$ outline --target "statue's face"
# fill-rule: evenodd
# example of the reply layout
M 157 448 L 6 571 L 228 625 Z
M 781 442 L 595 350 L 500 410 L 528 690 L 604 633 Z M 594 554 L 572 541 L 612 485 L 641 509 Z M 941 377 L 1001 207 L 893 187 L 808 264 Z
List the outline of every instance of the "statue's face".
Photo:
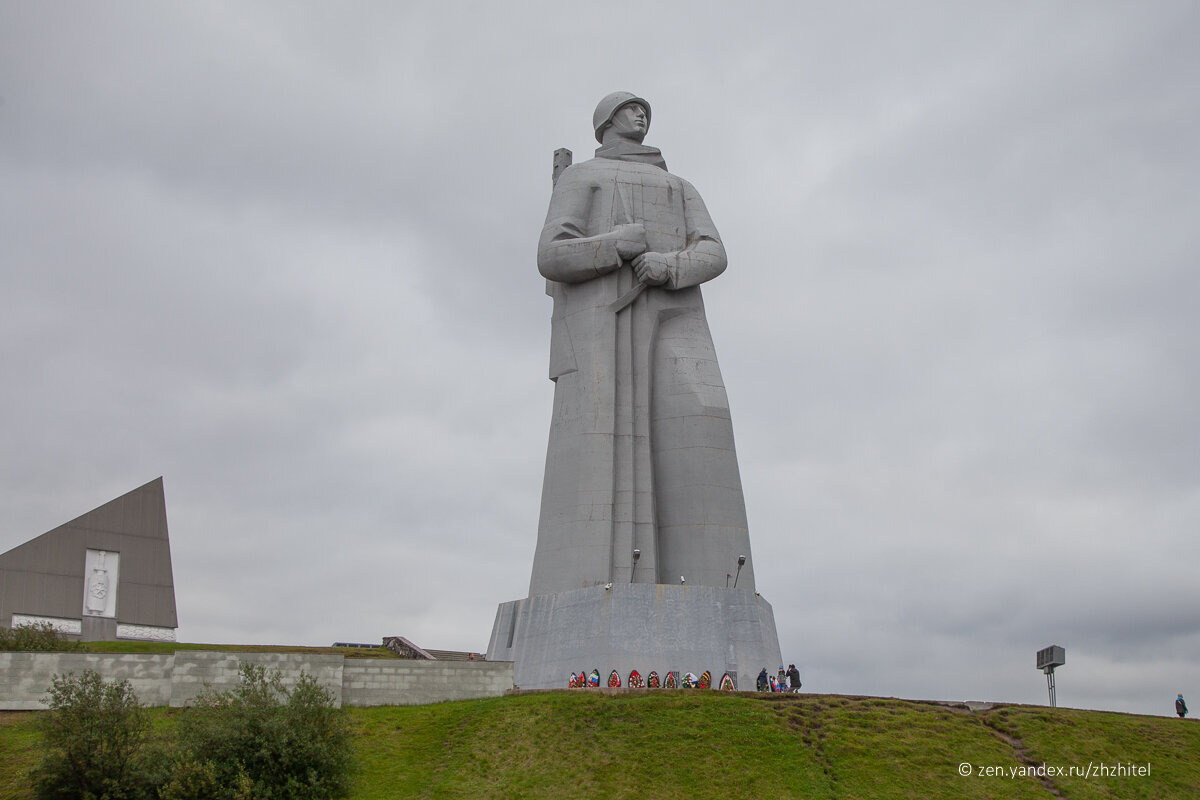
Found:
M 641 142 L 644 138 L 648 130 L 648 117 L 645 109 L 640 103 L 630 103 L 617 110 L 612 119 L 611 129 L 619 136 Z

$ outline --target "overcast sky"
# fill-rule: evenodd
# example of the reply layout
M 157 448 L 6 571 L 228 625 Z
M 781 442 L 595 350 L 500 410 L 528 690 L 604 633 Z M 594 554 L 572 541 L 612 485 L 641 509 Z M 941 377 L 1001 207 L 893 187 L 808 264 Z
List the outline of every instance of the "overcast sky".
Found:
M 1170 715 L 1177 691 L 1200 703 L 1200 272 L 1200 48 L 1200 5 L 1185 2 L 637 3 L 0 3 L 0 552 L 163 475 L 182 641 L 319 644 L 400 634 L 428 647 L 484 651 L 498 604 L 528 593 L 553 386 L 547 379 L 551 304 L 534 264 L 556 147 L 592 157 L 591 110 L 605 93 L 629 89 L 652 103 L 651 143 L 701 192 L 726 244 L 731 266 L 703 291 L 733 413 L 759 591 L 773 604 L 783 652 L 812 691 L 1045 703 L 1034 652 L 1053 643 L 1068 650 L 1057 680 L 1060 705 Z

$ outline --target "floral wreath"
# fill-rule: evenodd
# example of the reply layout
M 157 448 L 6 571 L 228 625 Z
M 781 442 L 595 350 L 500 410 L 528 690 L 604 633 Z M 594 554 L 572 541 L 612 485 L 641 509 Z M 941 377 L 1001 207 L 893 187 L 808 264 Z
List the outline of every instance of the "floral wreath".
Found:
M 615 669 L 612 670 L 608 679 L 608 688 L 619 688 L 621 685 L 621 678 Z
M 645 688 L 645 683 L 642 677 L 638 671 L 635 668 L 630 674 L 628 678 L 627 685 L 631 688 Z
M 647 687 L 653 689 L 661 688 L 660 680 L 657 671 L 651 671 L 647 679 Z

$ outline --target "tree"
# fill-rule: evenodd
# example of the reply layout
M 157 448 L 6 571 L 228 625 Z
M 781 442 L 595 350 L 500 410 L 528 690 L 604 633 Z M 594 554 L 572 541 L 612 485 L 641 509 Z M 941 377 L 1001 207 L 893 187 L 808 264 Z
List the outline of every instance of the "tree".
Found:
M 42 800 L 138 800 L 152 796 L 145 763 L 141 758 L 141 748 L 148 732 L 148 718 L 129 682 L 124 680 L 105 682 L 97 672 L 88 670 L 81 674 L 54 675 L 46 703 L 51 710 L 41 721 L 47 751 L 32 775 L 36 796 Z
M 179 756 L 162 796 L 170 800 L 196 799 L 233 800 L 251 796 L 257 800 L 321 800 L 348 795 L 353 766 L 349 729 L 333 695 L 305 672 L 290 690 L 285 687 L 278 672 L 245 662 L 240 668 L 239 686 L 224 692 L 205 691 L 197 699 L 195 706 L 182 716 L 178 730 Z

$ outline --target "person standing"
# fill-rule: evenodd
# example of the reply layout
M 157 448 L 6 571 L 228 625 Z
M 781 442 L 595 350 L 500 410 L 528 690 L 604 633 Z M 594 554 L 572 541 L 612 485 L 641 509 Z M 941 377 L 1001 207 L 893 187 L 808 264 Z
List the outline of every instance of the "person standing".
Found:
M 798 692 L 802 684 L 799 671 L 794 664 L 790 664 L 787 672 L 789 683 L 790 691 L 794 693 Z
M 1188 711 L 1183 695 L 1180 693 L 1177 697 L 1175 704 L 1176 712 L 1181 719 L 1185 717 Z

